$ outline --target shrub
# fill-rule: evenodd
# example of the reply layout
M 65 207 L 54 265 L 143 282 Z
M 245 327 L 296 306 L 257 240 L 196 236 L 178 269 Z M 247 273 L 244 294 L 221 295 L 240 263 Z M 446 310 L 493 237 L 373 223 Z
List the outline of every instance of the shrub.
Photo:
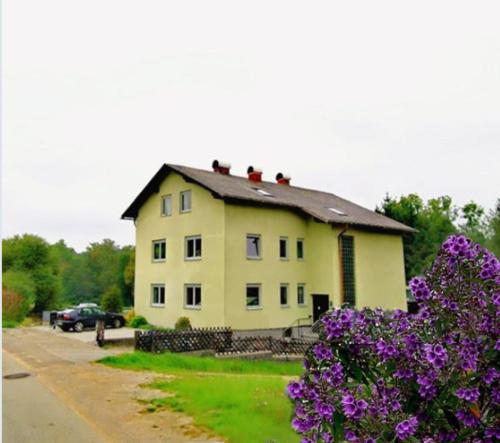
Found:
M 498 410 L 500 403 L 500 261 L 492 254 L 463 236 L 451 236 L 443 245 L 430 271 L 423 277 L 414 278 L 409 285 L 419 305 L 418 314 L 408 314 L 399 310 L 389 313 L 378 310 L 337 309 L 323 317 L 320 339 L 307 354 L 304 364 L 306 370 L 300 381 L 292 381 L 288 387 L 288 394 L 296 406 L 292 425 L 303 437 L 303 442 L 340 442 L 344 441 L 366 443 L 396 441 L 432 443 L 449 442 L 473 442 L 492 443 L 500 438 Z
M 129 326 L 133 328 L 141 328 L 139 327 L 144 326 L 148 325 L 148 322 L 145 317 L 139 315 L 134 317 L 130 320 Z
M 2 318 L 4 322 L 9 320 L 18 323 L 24 319 L 33 306 L 35 298 L 35 286 L 31 277 L 26 272 L 14 270 L 10 270 L 2 274 Z
M 125 317 L 126 324 L 129 324 L 131 320 L 135 317 L 135 310 L 133 309 L 129 309 L 124 315 L 124 319 Z
M 101 301 L 101 305 L 102 309 L 109 312 L 120 313 L 123 309 L 123 302 L 122 295 L 120 290 L 117 286 L 113 286 L 106 291 L 103 295 Z
M 175 324 L 175 329 L 178 330 L 187 330 L 192 329 L 190 321 L 188 317 L 179 317 Z

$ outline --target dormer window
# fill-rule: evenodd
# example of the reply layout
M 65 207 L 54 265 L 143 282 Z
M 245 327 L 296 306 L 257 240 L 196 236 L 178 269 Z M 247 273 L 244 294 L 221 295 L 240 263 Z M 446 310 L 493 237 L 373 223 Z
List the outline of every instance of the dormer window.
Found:
M 338 215 L 344 216 L 348 215 L 346 213 L 339 209 L 332 207 L 327 208 L 332 212 Z

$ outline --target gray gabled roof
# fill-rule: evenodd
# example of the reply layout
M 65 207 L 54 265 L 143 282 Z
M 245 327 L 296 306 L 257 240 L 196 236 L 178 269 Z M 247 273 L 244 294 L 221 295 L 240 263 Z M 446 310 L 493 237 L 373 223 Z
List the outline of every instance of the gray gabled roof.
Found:
M 174 171 L 183 176 L 185 180 L 196 183 L 211 192 L 214 197 L 223 199 L 228 202 L 283 207 L 297 211 L 313 217 L 321 222 L 342 225 L 350 225 L 377 230 L 384 230 L 396 232 L 413 232 L 413 229 L 403 224 L 330 193 L 274 183 L 265 181 L 258 183 L 251 182 L 245 177 L 226 175 L 210 171 L 178 165 L 164 164 L 122 215 L 122 219 L 135 219 L 140 208 L 151 194 L 158 192 L 161 183 L 170 172 Z M 268 196 L 259 193 L 257 189 L 262 190 L 272 195 Z

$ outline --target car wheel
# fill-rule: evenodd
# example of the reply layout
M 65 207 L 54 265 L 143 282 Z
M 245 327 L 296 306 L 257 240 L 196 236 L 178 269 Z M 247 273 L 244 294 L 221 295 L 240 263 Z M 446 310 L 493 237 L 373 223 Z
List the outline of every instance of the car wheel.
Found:
M 74 331 L 77 332 L 82 332 L 84 328 L 84 326 L 82 322 L 79 321 L 75 323 L 74 327 Z
M 113 327 L 116 328 L 121 328 L 122 326 L 122 321 L 119 319 L 115 319 L 113 322 Z

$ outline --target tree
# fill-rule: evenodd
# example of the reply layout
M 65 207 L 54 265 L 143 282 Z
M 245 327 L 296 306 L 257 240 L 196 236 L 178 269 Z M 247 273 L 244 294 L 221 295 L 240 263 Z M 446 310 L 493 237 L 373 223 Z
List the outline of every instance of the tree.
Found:
M 120 290 L 117 286 L 113 286 L 107 290 L 103 295 L 101 299 L 101 306 L 103 310 L 110 312 L 120 313 L 123 309 L 123 300 L 122 295 Z
M 135 248 L 131 246 L 126 246 L 121 249 L 119 277 L 119 286 L 122 292 L 125 305 L 128 306 L 133 306 L 134 302 L 134 295 L 133 295 L 135 271 Z
M 33 281 L 35 293 L 35 305 L 34 310 L 37 312 L 47 309 L 53 309 L 58 303 L 61 290 L 61 284 L 57 264 L 50 252 L 50 246 L 45 240 L 35 235 L 25 234 L 21 236 L 16 236 L 3 240 L 3 269 L 5 272 L 11 270 L 21 271 L 27 273 Z
M 74 249 L 69 247 L 65 244 L 64 240 L 61 240 L 51 246 L 51 253 L 58 266 L 58 271 L 61 278 L 62 292 L 62 300 L 67 303 L 76 304 L 86 301 L 90 299 L 92 284 L 87 262 L 84 255 L 77 253 Z
M 454 223 L 457 217 L 456 211 L 452 205 L 451 197 L 445 196 L 431 199 L 426 203 L 416 194 L 410 194 L 406 196 L 402 196 L 398 199 L 386 196 L 383 201 L 381 207 L 377 207 L 376 211 L 416 229 L 415 233 L 404 234 L 403 238 L 406 276 L 408 280 L 412 277 L 421 273 L 431 262 L 433 257 L 439 249 L 440 245 L 448 235 L 457 232 Z
M 21 322 L 26 316 L 33 306 L 35 299 L 35 286 L 32 278 L 27 272 L 10 269 L 2 274 L 2 317 L 3 321 L 8 320 L 8 321 Z
M 120 263 L 120 249 L 113 240 L 105 239 L 99 243 L 91 243 L 87 248 L 84 255 L 89 274 L 89 301 L 98 301 L 105 292 L 114 285 L 119 285 Z
M 500 257 L 500 199 L 498 199 L 494 210 L 491 210 L 488 216 L 487 228 L 488 234 L 487 243 L 487 247 L 498 257 Z
M 460 210 L 462 217 L 466 222 L 459 225 L 460 230 L 474 241 L 478 242 L 483 245 L 486 243 L 487 232 L 487 222 L 484 218 L 485 212 L 481 206 L 472 201 L 463 206 Z

